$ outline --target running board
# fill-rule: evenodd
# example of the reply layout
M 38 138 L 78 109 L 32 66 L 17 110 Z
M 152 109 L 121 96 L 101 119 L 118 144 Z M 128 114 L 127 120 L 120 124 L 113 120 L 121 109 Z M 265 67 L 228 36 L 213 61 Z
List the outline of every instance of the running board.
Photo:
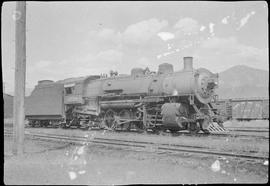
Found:
M 228 130 L 223 127 L 221 127 L 218 123 L 214 122 L 211 122 L 209 126 L 208 126 L 206 130 L 210 133 L 213 134 L 221 133 L 225 133 L 229 132 Z

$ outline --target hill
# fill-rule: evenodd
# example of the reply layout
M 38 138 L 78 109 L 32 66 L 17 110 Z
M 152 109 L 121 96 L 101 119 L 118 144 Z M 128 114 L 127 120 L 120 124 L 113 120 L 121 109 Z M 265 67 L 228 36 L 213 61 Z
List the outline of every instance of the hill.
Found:
M 239 98 L 262 97 L 268 97 L 269 72 L 265 70 L 263 70 L 257 69 L 242 65 L 238 65 L 240 66 L 235 66 L 220 73 L 219 74 L 219 87 L 217 90 L 219 97 L 220 98 L 224 99 L 229 98 Z

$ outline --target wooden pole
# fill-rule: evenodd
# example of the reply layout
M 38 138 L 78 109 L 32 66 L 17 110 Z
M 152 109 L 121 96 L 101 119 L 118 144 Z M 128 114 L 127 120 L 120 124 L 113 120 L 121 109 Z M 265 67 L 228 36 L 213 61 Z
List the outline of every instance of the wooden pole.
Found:
M 26 1 L 17 1 L 16 4 L 16 10 L 13 16 L 15 22 L 15 83 L 14 98 L 13 103 L 14 101 L 13 114 L 13 143 L 14 141 L 13 150 L 13 155 L 23 155 L 24 131 L 24 124 L 25 114 L 24 109 L 25 87 L 25 82 L 26 60 Z

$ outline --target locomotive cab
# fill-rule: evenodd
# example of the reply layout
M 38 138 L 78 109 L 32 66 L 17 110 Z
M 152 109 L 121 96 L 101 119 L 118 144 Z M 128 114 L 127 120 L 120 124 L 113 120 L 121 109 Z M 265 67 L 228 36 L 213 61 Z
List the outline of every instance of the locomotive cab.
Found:
M 82 98 L 82 92 L 83 92 L 82 88 L 82 84 L 79 80 L 79 82 L 75 82 L 64 84 L 65 91 L 64 102 L 66 105 L 73 104 L 84 104 L 84 100 Z

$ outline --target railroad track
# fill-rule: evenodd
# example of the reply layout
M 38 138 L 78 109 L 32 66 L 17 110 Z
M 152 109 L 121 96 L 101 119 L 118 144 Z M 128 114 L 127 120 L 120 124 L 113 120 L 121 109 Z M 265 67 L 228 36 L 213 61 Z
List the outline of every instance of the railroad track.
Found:
M 265 128 L 251 127 L 244 127 L 246 128 L 238 127 L 226 127 L 226 128 L 229 132 L 236 132 L 253 133 L 265 133 L 269 134 L 269 128 L 263 127 Z M 225 136 L 232 135 L 229 133 L 225 133 L 219 132 L 221 133 L 216 133 L 206 134 L 198 133 L 197 135 L 203 136 L 207 136 L 211 135 L 216 136 Z M 267 139 L 269 139 L 269 137 L 256 135 L 242 134 L 236 134 L 234 133 L 233 136 L 238 137 L 243 137 L 247 136 L 254 137 L 259 137 L 257 136 Z M 183 134 L 188 135 L 190 134 L 186 131 L 180 131 L 176 134 Z M 4 127 L 7 128 L 11 128 L 14 126 L 10 125 L 8 125 Z M 127 131 L 129 132 L 139 132 L 137 131 Z M 86 129 L 81 128 L 77 128 L 79 129 L 84 130 Z M 116 130 L 116 132 L 123 132 L 121 131 L 120 131 Z M 102 130 L 100 129 L 93 129 L 96 130 Z M 52 127 L 47 127 L 50 128 L 54 128 Z M 124 132 L 126 132 L 126 131 L 122 131 Z M 25 127 L 28 128 L 30 127 Z M 192 135 L 194 135 L 193 133 Z
M 173 133 L 173 134 L 169 132 L 170 133 L 161 132 L 160 134 L 175 136 L 187 136 L 206 137 L 210 137 L 208 136 L 215 137 L 234 137 L 236 138 L 241 137 L 248 138 L 265 139 L 269 139 L 269 130 L 263 129 L 265 130 L 257 129 L 248 130 L 242 129 L 234 129 L 228 128 L 229 132 L 225 133 L 216 133 L 208 134 L 202 133 L 192 134 L 187 131 L 180 131 L 176 133 Z M 112 132 L 127 132 L 140 133 L 144 133 L 141 131 L 135 131 L 137 130 L 131 131 L 125 131 L 117 130 Z M 158 133 L 148 131 L 147 133 L 158 135 Z M 9 127 L 8 127 L 4 129 L 12 131 L 13 130 Z M 90 129 L 92 130 L 96 130 L 98 131 L 102 129 Z M 257 133 L 257 131 L 259 135 L 254 134 L 255 133 Z M 70 130 L 68 129 L 63 129 L 66 130 Z M 261 135 L 261 134 L 265 134 L 266 135 Z M 254 133 L 253 134 L 249 134 L 252 133 Z M 44 129 L 46 129 L 45 127 Z M 73 130 L 72 128 L 71 130 Z
M 248 128 L 234 127 L 229 127 L 231 128 L 226 128 L 231 131 L 248 132 L 269 132 L 269 129 L 265 128 Z
M 195 134 L 195 135 L 187 133 L 181 133 L 177 134 L 173 134 L 177 136 L 185 135 L 183 136 L 188 136 L 205 137 L 210 137 L 208 136 L 217 138 L 224 137 L 232 137 L 237 138 L 241 137 L 246 138 L 250 138 L 261 139 L 265 140 L 269 139 L 269 136 L 258 135 L 242 134 L 236 134 L 238 133 L 230 134 L 210 134 L 212 135 L 201 133 Z
M 201 132 L 203 133 L 191 134 L 190 132 L 186 131 L 180 131 L 176 133 L 168 133 L 160 132 L 160 134 L 164 134 L 174 136 L 187 136 L 204 137 L 225 137 L 233 137 L 237 138 L 241 137 L 248 138 L 265 139 L 269 139 L 269 129 L 268 131 L 252 130 L 229 130 L 229 132 L 223 133 L 214 133 L 208 134 Z M 155 134 L 157 133 L 149 132 L 151 134 Z M 254 133 L 258 132 L 258 135 L 255 134 Z M 118 131 L 121 132 L 126 132 L 124 131 Z M 135 131 L 134 131 L 132 132 L 137 132 Z M 253 134 L 251 134 L 252 132 Z
M 259 156 L 255 154 L 242 154 L 230 152 L 226 152 L 218 151 L 208 148 L 200 146 L 196 146 L 177 144 L 169 144 L 159 143 L 140 141 L 127 140 L 108 138 L 103 138 L 91 136 L 84 137 L 80 136 L 74 136 L 60 135 L 45 133 L 30 133 L 28 132 L 24 134 L 28 137 L 31 137 L 35 139 L 43 140 L 48 141 L 58 141 L 68 143 L 84 145 L 92 144 L 96 144 L 105 146 L 116 147 L 127 149 L 128 146 L 131 150 L 138 151 L 161 153 L 167 152 L 180 153 L 186 153 L 206 155 L 225 157 L 256 160 L 268 160 L 268 156 Z M 5 135 L 12 136 L 12 132 L 8 131 L 5 131 Z

